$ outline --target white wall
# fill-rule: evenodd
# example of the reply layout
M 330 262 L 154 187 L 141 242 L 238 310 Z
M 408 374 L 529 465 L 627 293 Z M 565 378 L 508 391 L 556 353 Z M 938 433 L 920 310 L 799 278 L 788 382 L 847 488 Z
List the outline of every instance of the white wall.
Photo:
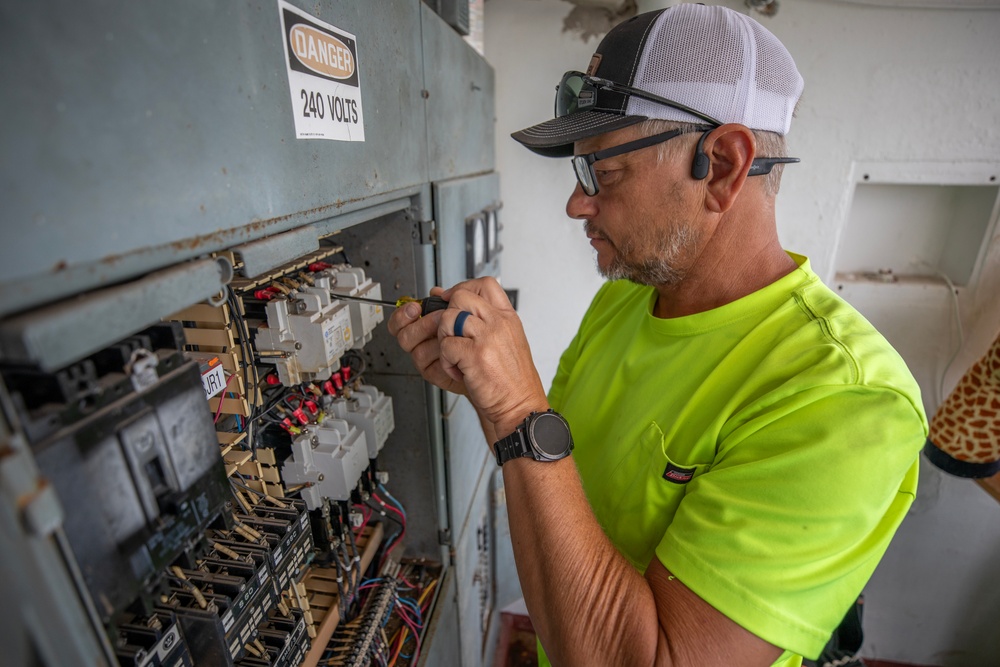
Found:
M 805 92 L 789 138 L 790 149 L 803 163 L 787 168 L 778 205 L 778 228 L 785 246 L 810 256 L 818 273 L 833 285 L 837 246 L 848 215 L 859 164 L 879 164 L 886 173 L 914 171 L 925 181 L 988 172 L 1000 164 L 1000 11 L 926 10 L 870 7 L 827 0 L 783 0 L 776 18 L 758 18 L 787 45 L 806 81 Z M 497 152 L 503 201 L 505 285 L 520 288 L 520 308 L 536 362 L 546 384 L 600 281 L 581 224 L 566 217 L 563 208 L 575 181 L 568 161 L 537 158 L 508 137 L 510 133 L 551 116 L 555 82 L 565 69 L 584 69 L 600 38 L 584 42 L 577 34 L 561 32 L 572 5 L 558 0 L 487 0 L 486 5 L 486 54 L 497 73 Z M 1000 664 L 1000 638 L 994 630 L 1000 614 L 1000 589 L 991 578 L 1000 548 L 1000 507 L 973 483 L 945 476 L 924 465 L 919 498 L 868 589 L 865 656 L 921 664 L 976 666 Z M 866 284 L 847 285 L 844 291 L 904 355 L 922 386 L 928 410 L 935 408 L 942 372 L 958 345 L 949 292 L 941 285 L 926 283 L 902 291 Z M 960 291 L 959 300 L 966 337 L 943 384 L 946 392 L 1000 330 L 1000 230 L 996 230 L 979 284 Z M 671 4 L 639 0 L 640 11 Z M 719 3 L 744 11 L 742 1 Z

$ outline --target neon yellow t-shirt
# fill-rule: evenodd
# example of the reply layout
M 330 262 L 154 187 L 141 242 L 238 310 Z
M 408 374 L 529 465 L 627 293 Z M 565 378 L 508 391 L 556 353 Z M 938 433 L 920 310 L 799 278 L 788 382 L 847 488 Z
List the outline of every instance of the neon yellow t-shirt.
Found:
M 652 316 L 655 290 L 624 281 L 606 283 L 596 296 L 573 342 L 563 355 L 548 399 L 569 421 L 576 444 L 573 456 L 593 511 L 611 541 L 640 572 L 655 558 L 703 599 L 752 633 L 787 650 L 777 664 L 798 665 L 802 656 L 816 657 L 871 575 L 911 503 L 916 492 L 918 455 L 928 431 L 919 389 L 901 358 L 867 321 L 820 281 L 804 257 L 793 255 L 800 268 L 759 291 L 712 311 L 666 320 Z

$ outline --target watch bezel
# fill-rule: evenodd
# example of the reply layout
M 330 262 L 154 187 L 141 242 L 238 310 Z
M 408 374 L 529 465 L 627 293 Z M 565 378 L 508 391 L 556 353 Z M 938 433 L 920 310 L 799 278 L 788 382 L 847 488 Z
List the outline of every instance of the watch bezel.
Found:
M 574 445 L 572 434 L 568 421 L 556 411 L 550 409 L 544 412 L 532 412 L 517 426 L 513 432 L 494 443 L 494 451 L 498 466 L 502 466 L 507 462 L 516 458 L 528 458 L 542 462 L 553 462 L 568 457 L 572 452 Z M 565 450 L 557 454 L 549 454 L 535 444 L 535 428 L 541 419 L 547 416 L 556 417 L 561 423 L 565 431 L 568 441 Z
M 544 461 L 556 461 L 566 457 L 570 454 L 573 448 L 573 440 L 568 422 L 562 415 L 552 410 L 536 413 L 529 416 L 526 422 L 523 436 L 535 460 Z M 550 454 L 536 444 L 535 431 L 536 426 L 545 418 L 555 418 L 565 429 L 566 446 L 559 454 Z

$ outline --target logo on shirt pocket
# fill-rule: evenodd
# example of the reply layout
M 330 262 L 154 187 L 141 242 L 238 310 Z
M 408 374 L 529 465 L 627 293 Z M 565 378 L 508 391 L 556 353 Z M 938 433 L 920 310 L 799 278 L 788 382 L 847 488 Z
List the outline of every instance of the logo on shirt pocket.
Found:
M 695 475 L 697 468 L 695 467 L 685 468 L 668 461 L 665 469 L 662 475 L 663 479 L 676 484 L 685 484 L 691 481 Z

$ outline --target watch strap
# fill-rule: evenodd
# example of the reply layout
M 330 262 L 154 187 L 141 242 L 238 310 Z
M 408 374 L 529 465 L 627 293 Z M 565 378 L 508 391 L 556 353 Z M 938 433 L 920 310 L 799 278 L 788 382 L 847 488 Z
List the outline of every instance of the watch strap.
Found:
M 527 456 L 531 456 L 531 450 L 524 436 L 527 419 L 522 424 L 518 425 L 514 432 L 499 440 L 493 445 L 498 466 L 502 466 L 506 462 L 512 459 Z

